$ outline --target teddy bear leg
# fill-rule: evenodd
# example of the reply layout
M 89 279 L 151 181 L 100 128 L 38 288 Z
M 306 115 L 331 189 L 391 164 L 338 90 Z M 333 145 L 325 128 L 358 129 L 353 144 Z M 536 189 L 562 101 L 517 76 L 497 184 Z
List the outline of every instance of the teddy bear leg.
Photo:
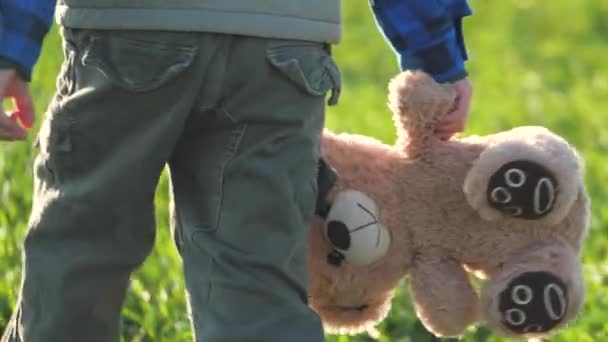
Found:
M 417 315 L 427 329 L 438 336 L 457 336 L 462 334 L 467 327 L 477 321 L 479 313 L 479 299 L 471 284 L 467 275 L 461 264 L 454 260 L 430 259 L 416 264 L 411 273 L 411 291 Z

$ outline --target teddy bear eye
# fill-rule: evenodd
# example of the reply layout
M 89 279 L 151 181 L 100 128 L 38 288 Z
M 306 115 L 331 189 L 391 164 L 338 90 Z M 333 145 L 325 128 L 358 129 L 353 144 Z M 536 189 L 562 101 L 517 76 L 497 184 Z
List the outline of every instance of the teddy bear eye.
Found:
M 506 184 L 510 187 L 518 188 L 524 185 L 526 181 L 526 176 L 525 172 L 520 169 L 516 168 L 508 169 L 505 173 L 505 178 Z
M 334 220 L 327 223 L 327 236 L 330 242 L 336 247 L 343 250 L 347 250 L 350 246 L 351 242 L 350 233 L 348 228 L 343 222 Z
M 511 201 L 512 197 L 509 191 L 503 187 L 498 187 L 494 189 L 493 189 L 491 193 L 491 196 L 494 201 L 494 202 L 499 203 L 503 203 L 501 204 L 507 203 Z

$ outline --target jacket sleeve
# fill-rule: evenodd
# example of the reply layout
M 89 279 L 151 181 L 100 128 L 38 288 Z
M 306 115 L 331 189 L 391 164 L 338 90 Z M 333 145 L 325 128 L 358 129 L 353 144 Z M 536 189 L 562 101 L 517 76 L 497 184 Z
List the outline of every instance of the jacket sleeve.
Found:
M 467 76 L 464 62 L 468 59 L 462 29 L 462 18 L 471 15 L 472 11 L 465 0 L 370 0 L 371 7 L 379 27 L 386 38 L 399 57 L 399 63 L 402 70 L 415 69 L 420 69 L 430 74 L 437 82 L 451 82 Z
M 55 0 L 0 0 L 0 68 L 8 68 L 12 66 L 18 70 L 23 78 L 30 81 L 33 67 L 39 57 L 43 40 L 48 32 L 51 25 L 55 6 Z

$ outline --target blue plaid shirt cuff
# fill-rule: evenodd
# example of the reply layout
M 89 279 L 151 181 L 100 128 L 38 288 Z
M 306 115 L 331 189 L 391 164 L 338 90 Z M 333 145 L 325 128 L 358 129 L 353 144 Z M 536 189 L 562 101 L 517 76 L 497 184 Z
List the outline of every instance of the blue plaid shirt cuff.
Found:
M 55 4 L 55 0 L 40 0 L 36 1 L 18 0 L 0 0 L 0 58 L 13 63 L 19 67 L 17 68 L 24 79 L 30 80 L 33 67 L 39 57 L 43 40 L 51 25 L 54 8 Z
M 399 57 L 399 64 L 402 70 L 420 69 L 430 74 L 437 82 L 451 82 L 466 77 L 465 61 L 468 59 L 462 29 L 462 18 L 472 13 L 465 0 L 428 1 L 424 0 L 372 0 L 370 3 L 379 27 Z

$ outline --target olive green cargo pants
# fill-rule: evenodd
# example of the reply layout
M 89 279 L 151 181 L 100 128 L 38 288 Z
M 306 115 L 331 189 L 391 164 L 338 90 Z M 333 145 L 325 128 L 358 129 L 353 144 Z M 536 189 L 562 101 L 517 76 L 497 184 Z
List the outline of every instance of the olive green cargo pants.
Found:
M 331 102 L 337 99 L 340 83 L 338 70 L 323 44 L 204 33 L 89 31 L 64 30 L 65 61 L 58 82 L 58 91 L 39 132 L 39 152 L 35 164 L 35 192 L 33 210 L 24 244 L 24 276 L 19 301 L 2 341 L 49 342 L 102 342 L 119 340 L 119 315 L 131 274 L 152 250 L 155 236 L 153 193 L 165 164 L 170 166 L 174 204 L 174 236 L 183 261 L 193 327 L 197 341 L 323 341 L 321 322 L 307 305 L 306 276 L 307 224 L 314 210 L 317 191 L 316 181 L 326 93 L 332 90 Z

